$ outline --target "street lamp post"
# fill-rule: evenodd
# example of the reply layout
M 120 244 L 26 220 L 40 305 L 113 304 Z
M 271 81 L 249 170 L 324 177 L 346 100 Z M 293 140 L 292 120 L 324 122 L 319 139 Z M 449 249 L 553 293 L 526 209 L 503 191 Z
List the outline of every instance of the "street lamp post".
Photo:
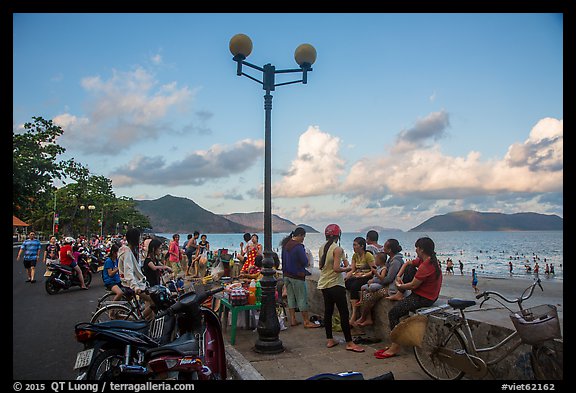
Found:
M 261 307 L 257 329 L 258 337 L 254 349 L 258 353 L 273 354 L 281 352 L 285 350 L 279 337 L 280 327 L 276 313 L 275 300 L 275 294 L 277 281 L 275 277 L 274 260 L 274 253 L 272 249 L 272 223 L 271 200 L 271 128 L 272 92 L 278 86 L 296 83 L 307 84 L 307 72 L 312 71 L 311 65 L 316 61 L 316 51 L 311 44 L 302 44 L 296 49 L 294 57 L 300 68 L 296 69 L 277 70 L 270 63 L 260 67 L 245 61 L 252 51 L 252 40 L 244 34 L 237 34 L 231 38 L 229 45 L 230 50 L 233 55 L 233 59 L 237 64 L 237 75 L 246 77 L 261 84 L 266 93 L 264 97 L 265 121 L 265 156 L 264 189 L 264 253 L 261 284 L 262 290 Z M 275 84 L 275 75 L 280 73 L 302 73 L 302 79 L 293 81 Z M 247 74 L 242 71 L 243 65 L 262 72 L 262 81 Z
M 90 215 L 91 211 L 95 209 L 96 207 L 93 205 L 88 205 L 87 207 L 88 210 L 86 220 L 86 235 L 88 239 L 90 237 L 89 232 L 89 225 Z M 84 205 L 81 205 L 79 209 L 83 211 L 87 208 Z

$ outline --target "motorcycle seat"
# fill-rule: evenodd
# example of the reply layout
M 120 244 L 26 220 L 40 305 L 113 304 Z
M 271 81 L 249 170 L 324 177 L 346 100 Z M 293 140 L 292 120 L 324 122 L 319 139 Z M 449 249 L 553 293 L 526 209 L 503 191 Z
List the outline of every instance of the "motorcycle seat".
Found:
M 60 264 L 53 264 L 54 267 L 59 268 L 63 268 L 61 269 L 71 271 L 74 269 L 68 265 Z
M 183 356 L 193 356 L 198 355 L 199 351 L 199 345 L 197 340 L 192 333 L 186 333 L 170 343 L 165 345 L 147 350 L 145 354 L 145 358 L 155 357 L 156 356 L 169 355 L 173 354 Z
M 100 321 L 99 326 L 112 328 L 116 328 L 130 330 L 142 330 L 148 326 L 148 322 L 144 320 L 142 321 L 138 321 L 116 320 L 109 321 L 101 322 Z

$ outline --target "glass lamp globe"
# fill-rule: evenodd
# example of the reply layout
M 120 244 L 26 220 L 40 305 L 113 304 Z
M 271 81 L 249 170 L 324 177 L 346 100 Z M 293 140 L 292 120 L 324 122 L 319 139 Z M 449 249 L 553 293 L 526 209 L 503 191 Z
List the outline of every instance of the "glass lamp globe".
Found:
M 312 45 L 308 44 L 300 44 L 295 51 L 294 57 L 297 64 L 302 67 L 309 67 L 316 61 L 317 53 L 315 49 Z
M 243 59 L 247 57 L 251 54 L 253 46 L 251 39 L 247 35 L 243 34 L 235 34 L 231 39 L 229 45 L 230 52 L 236 57 L 240 57 Z

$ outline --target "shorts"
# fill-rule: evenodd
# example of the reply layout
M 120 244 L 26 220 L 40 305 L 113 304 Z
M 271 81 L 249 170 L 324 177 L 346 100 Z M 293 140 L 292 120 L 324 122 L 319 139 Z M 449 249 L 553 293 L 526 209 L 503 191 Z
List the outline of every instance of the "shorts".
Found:
M 187 266 L 190 267 L 193 265 L 193 260 L 195 253 L 186 253 L 186 256 L 188 261 Z
M 37 260 L 35 259 L 24 259 L 23 262 L 24 267 L 27 269 L 31 268 L 32 267 L 36 267 Z
M 308 311 L 309 307 L 307 296 L 307 285 L 305 280 L 294 279 L 289 277 L 283 276 L 284 284 L 287 290 L 287 298 L 288 308 L 297 308 L 301 311 Z
M 117 286 L 121 288 L 122 290 L 123 288 L 121 284 L 122 283 L 113 283 L 111 284 L 106 284 L 105 286 L 107 290 L 111 291 L 114 286 Z
M 54 259 L 47 258 L 46 260 L 46 264 L 48 265 L 53 264 L 57 264 L 59 263 L 59 259 L 58 258 Z

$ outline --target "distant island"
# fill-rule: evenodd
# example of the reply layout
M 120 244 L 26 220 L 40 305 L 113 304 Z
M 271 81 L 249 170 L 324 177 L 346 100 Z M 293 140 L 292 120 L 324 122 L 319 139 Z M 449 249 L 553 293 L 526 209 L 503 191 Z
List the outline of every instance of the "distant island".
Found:
M 153 231 L 159 233 L 191 233 L 196 230 L 205 233 L 263 233 L 264 212 L 221 214 L 215 214 L 201 207 L 191 200 L 187 198 L 166 195 L 156 200 L 136 200 L 136 208 L 150 219 Z M 465 210 L 432 217 L 419 225 L 409 230 L 409 232 L 438 231 L 528 231 L 563 230 L 563 219 L 556 215 L 549 215 L 534 213 L 519 213 L 511 214 L 478 212 L 470 210 Z M 303 227 L 307 233 L 320 233 L 316 229 L 303 223 L 297 224 L 276 215 L 272 215 L 272 232 L 277 233 L 289 233 L 298 226 Z M 385 232 L 404 232 L 400 229 L 383 227 L 375 225 L 362 227 L 358 232 L 363 233 L 373 229 L 380 233 Z
M 563 230 L 563 219 L 556 215 L 548 215 L 530 212 L 509 214 L 480 212 L 468 210 L 465 210 L 432 217 L 421 224 L 409 230 L 411 232 L 434 231 L 533 231 L 556 230 Z
M 375 225 L 377 226 L 369 226 L 359 229 L 358 232 L 363 233 L 365 233 L 371 230 L 374 230 L 378 232 L 378 233 L 383 232 L 403 232 L 403 230 L 398 228 L 392 228 L 379 226 Z
M 187 198 L 166 195 L 156 200 L 136 200 L 136 207 L 140 212 L 148 217 L 152 225 L 152 231 L 162 233 L 191 233 L 196 230 L 205 233 L 263 233 L 264 212 L 238 213 L 219 215 L 202 208 L 193 201 Z M 286 219 L 273 214 L 272 219 L 272 231 L 280 233 L 289 233 L 298 226 L 304 227 L 308 233 L 319 233 L 313 227 L 303 224 L 297 225 Z

